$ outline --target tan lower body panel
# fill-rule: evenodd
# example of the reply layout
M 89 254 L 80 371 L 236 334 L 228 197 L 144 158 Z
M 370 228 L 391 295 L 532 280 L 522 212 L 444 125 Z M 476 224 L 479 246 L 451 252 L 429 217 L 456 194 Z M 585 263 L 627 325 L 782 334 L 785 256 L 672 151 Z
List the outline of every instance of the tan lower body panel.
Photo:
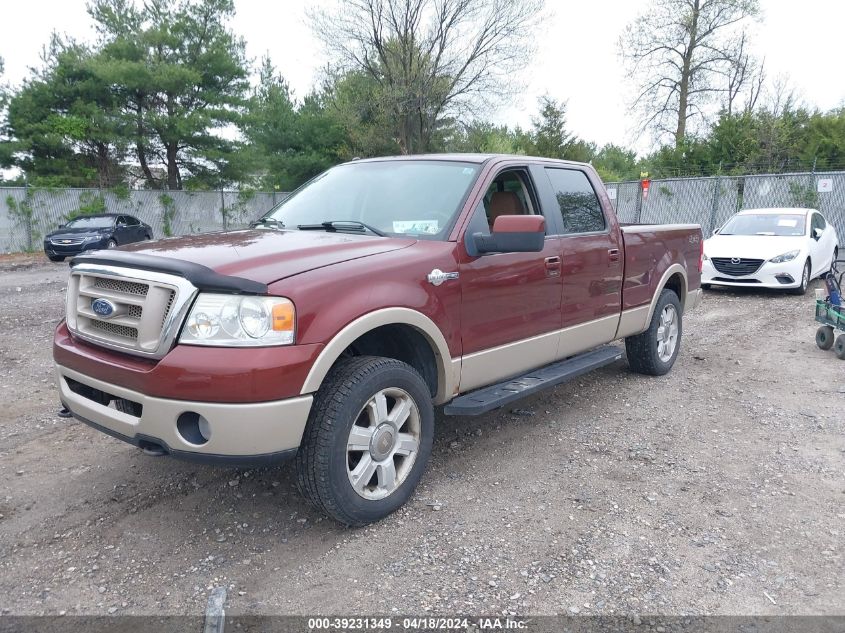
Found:
M 161 440 L 172 450 L 201 454 L 248 457 L 281 452 L 299 447 L 313 399 L 310 395 L 278 401 L 244 404 L 232 404 L 186 401 L 157 398 L 94 379 L 64 367 L 56 365 L 62 402 L 76 415 L 116 433 L 129 438 L 141 435 Z M 144 409 L 140 418 L 98 403 L 74 392 L 69 388 L 66 378 L 124 399 L 140 403 Z M 208 441 L 201 445 L 193 444 L 181 436 L 177 430 L 177 418 L 184 412 L 195 412 L 208 420 L 211 433 Z
M 619 316 L 612 315 L 585 323 L 464 356 L 462 360 L 461 371 L 460 392 L 464 393 L 473 389 L 495 383 L 499 381 L 613 341 L 619 324 Z

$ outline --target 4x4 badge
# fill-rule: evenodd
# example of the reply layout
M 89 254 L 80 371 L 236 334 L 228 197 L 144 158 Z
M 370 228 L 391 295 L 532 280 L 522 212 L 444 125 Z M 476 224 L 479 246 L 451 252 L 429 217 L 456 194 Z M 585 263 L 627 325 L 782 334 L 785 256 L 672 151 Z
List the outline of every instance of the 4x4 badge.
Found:
M 433 285 L 438 286 L 448 280 L 456 279 L 460 276 L 458 272 L 451 272 L 447 273 L 435 268 L 427 276 L 427 280 Z

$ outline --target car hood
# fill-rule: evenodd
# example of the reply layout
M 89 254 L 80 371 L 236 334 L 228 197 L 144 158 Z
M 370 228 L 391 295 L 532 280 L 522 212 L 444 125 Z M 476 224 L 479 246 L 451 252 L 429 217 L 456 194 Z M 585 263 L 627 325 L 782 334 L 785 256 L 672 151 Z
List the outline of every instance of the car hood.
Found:
M 84 228 L 61 228 L 48 233 L 45 237 L 50 238 L 77 238 L 88 236 L 92 236 L 111 232 L 110 228 L 95 229 L 88 227 Z
M 127 245 L 119 250 L 197 263 L 223 275 L 238 277 L 266 284 L 311 270 L 351 260 L 405 248 L 414 244 L 417 240 L 404 238 L 391 238 L 335 232 L 311 231 L 288 231 L 256 229 L 193 235 Z
M 804 249 L 807 238 L 800 236 L 756 236 L 734 235 L 716 235 L 704 241 L 704 252 L 709 257 L 735 257 L 751 259 L 760 259 L 767 260 L 790 251 Z

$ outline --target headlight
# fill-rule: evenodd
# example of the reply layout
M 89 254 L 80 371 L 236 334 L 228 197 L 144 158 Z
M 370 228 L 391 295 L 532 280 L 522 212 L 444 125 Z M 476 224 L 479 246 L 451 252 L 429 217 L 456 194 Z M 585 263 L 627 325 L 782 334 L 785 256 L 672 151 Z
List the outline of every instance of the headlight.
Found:
M 295 312 L 294 305 L 289 299 L 278 297 L 201 293 L 196 300 L 189 314 L 179 340 L 183 344 L 218 346 L 259 346 L 288 345 L 294 343 Z
M 793 250 L 775 257 L 769 260 L 769 262 L 774 263 L 782 263 L 786 262 L 791 261 L 797 257 L 799 253 L 799 250 Z

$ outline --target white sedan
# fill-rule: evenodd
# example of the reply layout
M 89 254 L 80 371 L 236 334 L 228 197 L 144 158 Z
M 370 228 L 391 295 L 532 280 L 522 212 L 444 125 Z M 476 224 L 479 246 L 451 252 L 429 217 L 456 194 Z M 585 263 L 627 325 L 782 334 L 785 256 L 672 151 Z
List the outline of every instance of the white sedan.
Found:
M 745 210 L 733 216 L 704 243 L 703 269 L 701 283 L 704 288 L 715 285 L 788 289 L 795 294 L 804 294 L 811 280 L 827 272 L 838 253 L 838 238 L 835 230 L 817 210 L 794 208 Z

